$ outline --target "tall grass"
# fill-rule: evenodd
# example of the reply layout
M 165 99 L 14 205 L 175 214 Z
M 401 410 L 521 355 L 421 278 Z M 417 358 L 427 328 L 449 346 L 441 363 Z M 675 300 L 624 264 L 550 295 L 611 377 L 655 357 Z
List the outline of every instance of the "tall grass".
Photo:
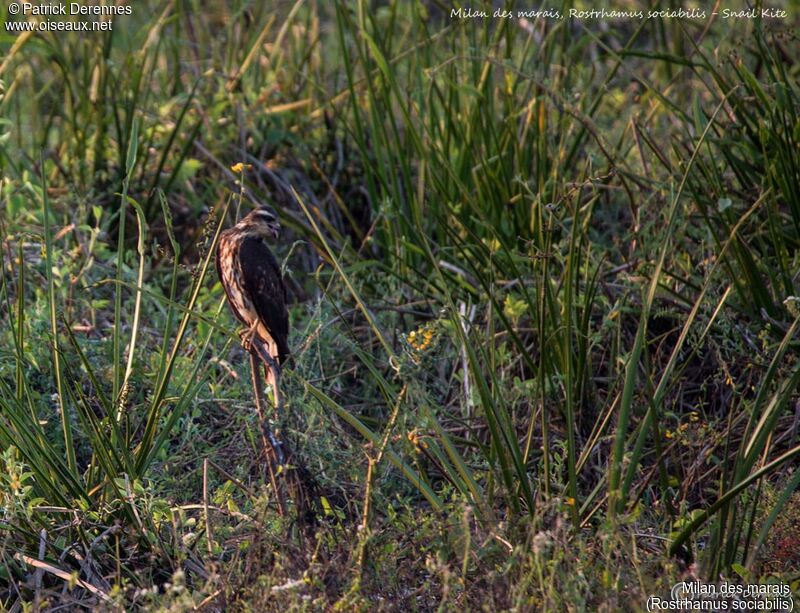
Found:
M 452 47 L 441 52 L 440 30 L 429 36 L 418 13 L 391 8 L 382 23 L 360 2 L 356 11 L 337 11 L 340 44 L 343 49 L 353 134 L 369 174 L 370 201 L 383 203 L 377 215 L 396 277 L 441 307 L 454 350 L 466 354 L 464 377 L 469 379 L 489 437 L 480 447 L 482 459 L 497 476 L 488 483 L 501 488 L 504 504 L 516 514 L 555 494 L 564 498 L 576 525 L 586 523 L 597 510 L 603 476 L 587 472 L 586 456 L 603 438 L 614 435 L 613 453 L 607 456 L 608 517 L 631 510 L 644 493 L 637 475 L 643 464 L 655 466 L 659 477 L 656 498 L 671 499 L 670 462 L 663 440 L 672 397 L 686 375 L 686 356 L 703 352 L 706 340 L 727 332 L 718 326 L 718 315 L 732 307 L 755 316 L 754 326 L 762 325 L 761 313 L 777 314 L 782 298 L 797 291 L 786 257 L 794 240 L 792 182 L 798 171 L 789 126 L 796 122 L 796 87 L 786 79 L 785 61 L 757 25 L 753 32 L 754 54 L 771 86 L 762 85 L 739 56 L 721 69 L 697 46 L 692 54 L 696 70 L 716 84 L 688 115 L 655 86 L 648 62 L 625 67 L 644 82 L 662 112 L 697 135 L 676 138 L 674 162 L 653 151 L 664 172 L 654 185 L 644 151 L 632 162 L 624 129 L 615 147 L 594 124 L 603 107 L 602 87 L 571 105 L 557 92 L 568 91 L 584 76 L 579 68 L 561 72 L 544 57 L 579 55 L 580 43 L 565 46 L 555 25 L 538 45 L 511 22 L 464 27 L 445 21 Z M 589 343 L 607 306 L 597 301 L 603 270 L 648 253 L 648 242 L 658 246 L 653 266 L 644 268 L 648 291 L 633 297 L 639 326 L 629 337 L 622 317 L 614 336 L 631 341 L 613 361 L 609 393 L 598 395 L 595 383 L 603 366 L 600 346 Z M 669 548 L 674 552 L 721 508 L 716 538 L 728 542 L 724 562 L 709 563 L 709 575 L 748 559 L 748 548 L 737 547 L 745 521 L 752 531 L 755 509 L 740 522 L 724 519 L 739 493 L 755 479 L 755 464 L 738 462 L 734 474 L 720 476 L 719 498 L 683 528 Z M 766 443 L 775 437 L 782 409 L 797 390 L 793 371 L 781 368 L 783 385 L 771 396 L 773 368 L 762 377 L 748 414 L 761 425 L 757 438 L 744 433 L 739 452 L 774 469 L 795 457 L 793 449 L 772 464 Z M 665 195 L 664 228 L 645 235 L 627 234 L 638 250 L 616 252 L 596 237 L 597 204 L 636 211 L 651 192 Z M 674 249 L 687 243 L 673 233 L 692 219 L 694 202 L 714 239 L 714 267 L 677 287 L 664 279 L 675 274 Z M 653 364 L 654 339 L 648 328 L 655 313 L 671 303 L 664 293 L 677 291 L 676 298 L 688 311 L 664 366 Z M 712 160 L 719 152 L 736 173 L 750 210 L 739 218 L 729 217 L 719 163 Z M 516 361 L 539 387 L 538 398 L 515 408 L 507 403 L 507 391 Z M 586 36 L 610 53 L 604 85 L 611 82 L 642 31 L 635 29 L 621 54 L 610 51 L 591 31 Z M 523 334 L 502 304 L 518 292 L 529 325 Z M 768 349 L 775 369 L 793 340 L 793 328 L 786 323 L 781 344 Z M 722 267 L 736 291 L 735 301 L 716 300 Z M 556 458 L 551 429 L 558 422 L 567 458 Z M 497 335 L 506 337 L 515 357 L 501 365 Z M 541 464 L 528 463 L 534 431 L 541 439 Z M 481 326 L 467 320 L 459 304 L 479 307 Z M 379 36 L 383 28 L 395 26 L 413 39 Z M 747 230 L 761 215 L 769 240 Z M 669 55 L 659 58 L 685 72 L 687 59 Z M 722 109 L 730 107 L 745 126 L 731 127 Z M 399 25 L 405 19 L 424 34 L 415 38 Z M 731 130 L 741 130 L 753 139 L 733 144 Z M 469 491 L 460 474 L 447 471 L 448 480 Z M 754 97 L 762 103 L 758 110 L 739 106 Z M 690 508 L 672 510 L 677 526 Z M 553 488 L 551 465 L 564 467 Z M 616 196 L 602 198 L 597 190 L 607 185 Z M 437 421 L 465 417 L 438 411 Z M 773 180 L 768 165 L 788 170 Z M 713 547 L 706 560 L 716 560 L 723 549 Z M 423 287 L 419 287 L 418 271 L 429 271 Z M 354 285 L 340 265 L 336 269 L 349 286 Z M 605 164 L 595 168 L 591 151 Z M 729 439 L 738 421 L 728 424 Z

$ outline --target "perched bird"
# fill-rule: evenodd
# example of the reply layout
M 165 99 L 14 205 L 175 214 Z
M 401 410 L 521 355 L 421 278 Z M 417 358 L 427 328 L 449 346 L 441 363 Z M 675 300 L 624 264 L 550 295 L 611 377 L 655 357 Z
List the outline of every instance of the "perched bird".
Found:
M 289 357 L 287 295 L 280 268 L 268 245 L 268 239 L 276 239 L 280 232 L 280 225 L 274 213 L 264 206 L 248 214 L 232 228 L 221 234 L 216 255 L 217 272 L 235 316 L 246 328 L 242 336 L 243 344 L 250 354 L 256 408 L 261 425 L 263 445 L 267 454 L 270 479 L 275 492 L 280 516 L 286 515 L 286 502 L 277 478 L 280 474 L 297 511 L 299 521 L 310 531 L 316 523 L 316 484 L 312 475 L 304 466 L 300 458 L 295 456 L 279 429 L 273 432 L 264 410 L 263 391 L 258 373 L 259 363 L 263 363 L 267 383 L 272 385 L 274 401 L 280 417 L 282 404 L 279 389 L 280 366 Z M 284 469 L 279 472 L 276 465 Z
M 269 357 L 274 363 L 265 363 L 266 381 L 273 386 L 273 391 L 277 399 L 277 378 L 280 372 L 280 366 L 289 355 L 287 339 L 289 332 L 286 289 L 282 279 L 281 270 L 268 244 L 268 239 L 276 239 L 280 232 L 280 225 L 274 213 L 264 206 L 251 212 L 234 226 L 221 234 L 216 256 L 217 272 L 235 316 L 247 329 L 243 334 L 243 344 L 249 352 L 262 358 Z M 259 351 L 258 342 L 266 346 L 268 357 Z

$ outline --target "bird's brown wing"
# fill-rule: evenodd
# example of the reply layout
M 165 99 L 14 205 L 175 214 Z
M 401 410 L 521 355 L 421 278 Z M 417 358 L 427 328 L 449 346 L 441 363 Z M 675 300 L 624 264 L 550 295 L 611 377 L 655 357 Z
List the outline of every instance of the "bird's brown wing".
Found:
M 238 320 L 246 326 L 250 325 L 242 313 L 237 309 L 235 297 L 231 295 L 231 289 L 228 285 L 229 281 L 226 281 L 226 275 L 223 274 L 223 259 L 230 266 L 235 266 L 237 257 L 235 252 L 233 240 L 229 238 L 230 230 L 222 232 L 219 245 L 216 252 L 215 262 L 218 277 L 222 285 L 227 297 L 229 306 Z
M 239 258 L 244 289 L 251 298 L 257 314 L 277 345 L 279 362 L 283 362 L 289 353 L 287 340 L 288 336 L 288 315 L 286 303 L 286 290 L 282 280 L 280 268 L 266 242 L 262 238 L 248 237 L 243 240 L 239 249 Z

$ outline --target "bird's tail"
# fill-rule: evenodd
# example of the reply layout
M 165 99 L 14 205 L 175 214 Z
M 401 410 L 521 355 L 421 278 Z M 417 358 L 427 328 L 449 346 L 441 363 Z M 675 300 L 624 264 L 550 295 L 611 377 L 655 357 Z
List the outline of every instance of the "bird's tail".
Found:
M 276 341 L 277 359 L 278 363 L 283 366 L 289 361 L 293 362 L 294 361 L 287 343 L 285 338 L 281 338 L 279 337 Z M 274 352 L 273 355 L 276 355 Z
M 256 339 L 251 349 L 262 363 L 264 368 L 265 383 L 272 387 L 274 399 L 274 406 L 280 410 L 282 406 L 280 395 L 280 355 L 278 350 L 273 343 L 269 343 Z
M 273 359 L 273 363 L 264 362 L 265 378 L 266 384 L 272 387 L 273 392 L 277 397 L 280 377 L 280 366 L 277 361 Z

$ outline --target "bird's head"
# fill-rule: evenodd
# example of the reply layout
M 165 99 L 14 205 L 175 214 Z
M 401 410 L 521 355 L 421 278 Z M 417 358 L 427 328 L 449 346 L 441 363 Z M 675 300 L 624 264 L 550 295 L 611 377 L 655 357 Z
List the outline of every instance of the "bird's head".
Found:
M 249 213 L 240 223 L 246 226 L 252 232 L 261 236 L 277 239 L 281 230 L 280 224 L 275 214 L 268 207 L 261 207 Z

